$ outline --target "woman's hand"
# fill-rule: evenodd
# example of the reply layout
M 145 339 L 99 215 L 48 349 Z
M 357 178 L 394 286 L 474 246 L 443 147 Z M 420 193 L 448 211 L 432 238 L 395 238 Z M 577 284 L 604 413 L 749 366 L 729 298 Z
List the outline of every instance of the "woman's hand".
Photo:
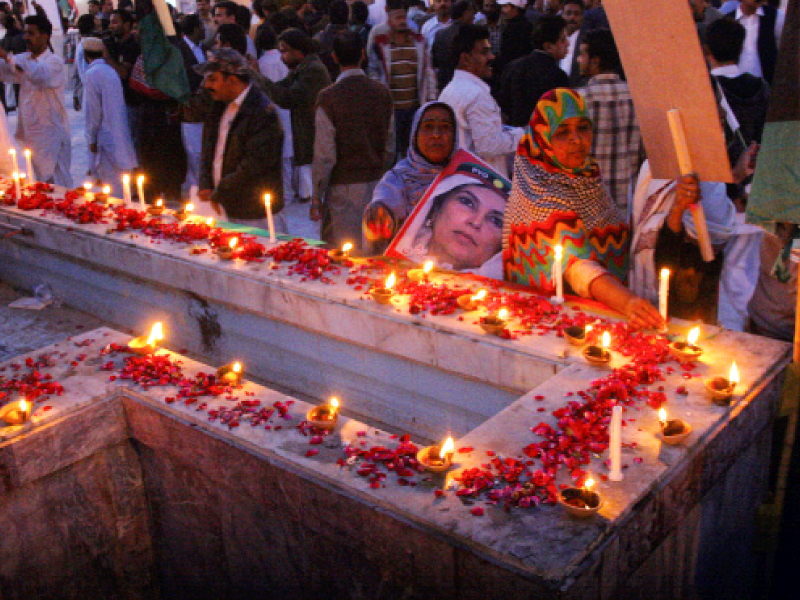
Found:
M 664 328 L 665 322 L 656 308 L 648 301 L 635 295 L 626 287 L 621 284 L 616 278 L 609 274 L 605 274 L 593 280 L 589 288 L 590 296 L 594 299 L 625 315 L 633 326 L 641 328 L 653 328 L 659 330 Z
M 682 218 L 685 211 L 690 206 L 701 201 L 701 195 L 699 185 L 699 180 L 695 174 L 681 176 L 677 181 L 676 192 L 676 199 L 671 209 L 667 219 L 667 224 L 674 233 L 680 233 L 682 230 Z
M 368 208 L 364 215 L 363 224 L 363 231 L 365 236 L 368 241 L 373 242 L 392 239 L 395 227 L 394 219 L 390 211 L 383 204 L 378 203 Z
M 637 296 L 632 295 L 628 300 L 625 306 L 624 312 L 630 323 L 636 327 L 643 328 L 651 328 L 659 330 L 663 329 L 665 323 L 658 310 L 648 301 Z

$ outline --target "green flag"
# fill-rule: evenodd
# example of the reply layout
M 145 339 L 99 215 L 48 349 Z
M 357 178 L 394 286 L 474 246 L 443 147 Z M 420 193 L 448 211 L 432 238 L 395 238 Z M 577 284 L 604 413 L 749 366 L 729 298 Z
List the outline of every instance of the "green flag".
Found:
M 152 12 L 144 17 L 139 24 L 141 50 L 143 58 L 144 68 L 149 85 L 171 98 L 181 102 L 186 102 L 190 96 L 189 84 L 181 52 L 167 40 L 160 22 L 156 14 Z

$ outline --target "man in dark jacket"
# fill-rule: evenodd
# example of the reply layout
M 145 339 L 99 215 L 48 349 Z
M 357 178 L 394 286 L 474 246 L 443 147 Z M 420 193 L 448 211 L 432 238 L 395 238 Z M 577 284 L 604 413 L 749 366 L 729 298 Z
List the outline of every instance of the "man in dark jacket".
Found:
M 531 39 L 532 25 L 525 15 L 525 8 L 528 0 L 497 0 L 501 7 L 503 25 L 500 46 L 500 54 L 496 59 L 493 66 L 493 80 L 497 85 L 492 84 L 493 92 L 498 91 L 503 71 L 507 65 L 518 58 L 528 55 L 532 49 Z
M 276 110 L 270 101 L 252 82 L 253 74 L 243 57 L 236 50 L 220 49 L 212 52 L 207 62 L 195 67 L 204 77 L 203 87 L 215 102 L 215 107 L 204 125 L 199 197 L 201 201 L 209 201 L 218 213 L 221 205 L 225 210 L 228 221 L 265 229 L 268 227 L 264 197 L 267 192 L 271 195 L 272 212 L 277 215 L 283 207 L 281 168 L 283 133 Z M 277 218 L 276 228 L 285 232 L 283 219 Z
M 313 40 L 305 33 L 297 29 L 288 29 L 278 37 L 278 47 L 283 61 L 290 70 L 289 74 L 280 82 L 265 81 L 264 86 L 271 99 L 280 107 L 291 111 L 292 132 L 295 164 L 298 169 L 298 194 L 302 203 L 310 201 L 312 193 L 311 167 L 315 134 L 315 119 L 314 112 L 319 92 L 331 83 L 328 71 L 314 52 Z
M 553 88 L 562 87 L 569 87 L 569 78 L 559 66 L 559 61 L 566 56 L 569 45 L 566 35 L 566 22 L 561 16 L 544 14 L 537 20 L 532 34 L 533 52 L 527 56 L 518 59 L 507 66 L 503 74 L 498 102 L 506 118 L 505 123 L 519 128 L 527 125 L 535 107 L 542 95 Z

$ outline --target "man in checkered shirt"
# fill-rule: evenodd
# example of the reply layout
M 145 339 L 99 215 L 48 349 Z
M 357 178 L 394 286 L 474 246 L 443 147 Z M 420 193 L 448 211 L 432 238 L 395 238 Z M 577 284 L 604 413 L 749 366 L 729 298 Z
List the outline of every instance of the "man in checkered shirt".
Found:
M 611 197 L 624 213 L 628 216 L 628 195 L 630 186 L 644 157 L 644 152 L 641 135 L 636 121 L 633 103 L 627 83 L 620 76 L 622 69 L 617 49 L 611 32 L 606 29 L 599 29 L 587 33 L 580 45 L 578 61 L 582 76 L 590 77 L 587 87 L 581 91 L 586 101 L 586 106 L 593 123 L 593 140 L 591 153 L 598 163 L 602 179 Z

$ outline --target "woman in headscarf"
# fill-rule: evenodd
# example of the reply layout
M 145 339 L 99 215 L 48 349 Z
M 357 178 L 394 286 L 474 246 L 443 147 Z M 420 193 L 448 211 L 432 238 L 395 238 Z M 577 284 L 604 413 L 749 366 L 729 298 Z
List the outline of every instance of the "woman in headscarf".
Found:
M 503 237 L 503 267 L 505 280 L 549 291 L 553 289 L 552 271 L 556 244 L 563 247 L 564 278 L 569 290 L 580 296 L 595 299 L 622 313 L 636 326 L 662 328 L 663 320 L 653 305 L 629 291 L 623 284 L 627 277 L 629 230 L 626 221 L 602 185 L 598 166 L 589 154 L 592 140 L 592 129 L 583 98 L 576 92 L 562 87 L 548 92 L 540 99 L 518 148 L 514 163 L 513 184 L 505 215 Z
M 382 252 L 434 180 L 448 164 L 458 148 L 456 119 L 452 109 L 445 103 L 434 101 L 420 107 L 414 117 L 408 155 L 387 172 L 377 186 L 371 202 L 365 211 L 363 226 L 364 235 L 375 253 Z

